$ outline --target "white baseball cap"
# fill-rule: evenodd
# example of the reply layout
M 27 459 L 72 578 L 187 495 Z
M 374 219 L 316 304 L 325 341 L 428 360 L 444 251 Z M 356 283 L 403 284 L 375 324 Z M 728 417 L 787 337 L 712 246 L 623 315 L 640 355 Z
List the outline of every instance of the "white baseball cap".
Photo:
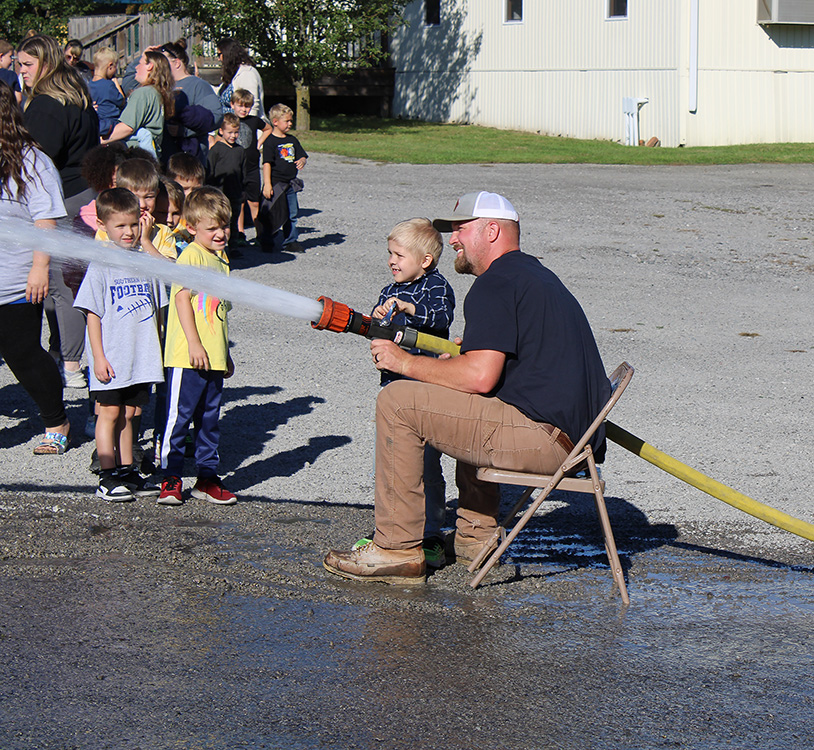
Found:
M 518 214 L 510 202 L 504 197 L 496 193 L 481 191 L 464 194 L 457 202 L 450 216 L 438 218 L 433 221 L 433 226 L 440 232 L 452 232 L 452 222 L 464 222 L 479 218 L 486 218 L 510 220 L 515 222 L 519 220 Z

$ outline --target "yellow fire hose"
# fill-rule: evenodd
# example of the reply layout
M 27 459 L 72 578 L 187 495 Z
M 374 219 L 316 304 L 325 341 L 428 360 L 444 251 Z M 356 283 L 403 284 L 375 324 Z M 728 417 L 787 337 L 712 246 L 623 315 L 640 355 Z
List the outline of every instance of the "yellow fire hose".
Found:
M 446 353 L 453 357 L 459 355 L 461 347 L 452 341 L 428 334 L 417 332 L 416 341 L 416 348 L 433 353 L 440 354 Z
M 666 472 L 716 498 L 761 520 L 809 540 L 814 541 L 814 525 L 803 521 L 757 501 L 695 470 L 659 450 L 611 422 L 606 421 L 606 434 L 607 438 Z
M 672 457 L 628 432 L 614 423 L 606 421 L 606 434 L 607 438 L 657 467 L 717 499 L 770 524 L 814 542 L 814 525 L 803 521 L 755 500 L 707 476 Z M 418 333 L 419 340 L 415 346 L 437 353 L 447 352 L 454 357 L 459 353 L 459 348 L 456 344 L 434 336 Z

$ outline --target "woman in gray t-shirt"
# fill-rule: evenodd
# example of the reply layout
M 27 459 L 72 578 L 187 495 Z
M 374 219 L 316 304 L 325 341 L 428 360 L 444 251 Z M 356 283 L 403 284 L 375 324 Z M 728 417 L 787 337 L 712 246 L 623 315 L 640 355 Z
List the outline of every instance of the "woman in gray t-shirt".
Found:
M 17 379 L 37 404 L 45 426 L 45 436 L 34 449 L 34 454 L 63 454 L 67 446 L 70 427 L 66 416 L 62 393 L 62 380 L 56 361 L 41 347 L 42 304 L 49 291 L 49 256 L 39 251 L 33 251 L 22 244 L 1 248 L 2 268 L 0 275 L 0 354 Z M 0 82 L 0 218 L 25 220 L 42 229 L 55 229 L 56 220 L 65 216 L 60 177 L 53 163 L 38 147 L 23 123 L 22 115 L 11 88 Z

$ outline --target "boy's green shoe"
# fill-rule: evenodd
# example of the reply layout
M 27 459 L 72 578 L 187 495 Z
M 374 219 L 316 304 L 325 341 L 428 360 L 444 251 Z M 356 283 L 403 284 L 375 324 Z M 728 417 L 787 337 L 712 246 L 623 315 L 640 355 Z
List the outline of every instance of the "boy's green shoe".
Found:
M 426 565 L 430 568 L 439 569 L 446 565 L 445 545 L 443 539 L 436 537 L 431 537 L 423 540 L 422 547 L 424 552 Z M 372 541 L 373 536 L 372 532 L 369 536 L 359 539 L 352 547 L 352 551 L 360 548 Z
M 364 546 L 372 541 L 373 533 L 368 537 L 364 537 L 360 539 L 352 546 L 351 550 L 354 551 Z
M 425 562 L 427 567 L 435 569 L 440 569 L 446 565 L 445 544 L 443 539 L 438 537 L 431 537 L 423 540 L 422 545 L 425 558 Z

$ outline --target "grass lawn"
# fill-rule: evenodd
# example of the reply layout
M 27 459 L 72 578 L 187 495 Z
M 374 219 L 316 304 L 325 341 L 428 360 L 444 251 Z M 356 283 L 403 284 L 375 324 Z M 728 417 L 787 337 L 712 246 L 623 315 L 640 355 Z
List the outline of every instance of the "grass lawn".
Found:
M 355 116 L 336 116 L 328 118 L 312 118 L 312 131 L 297 134 L 307 150 L 386 162 L 398 162 L 420 164 L 491 163 L 499 154 L 501 163 L 574 163 L 672 165 L 693 165 L 759 163 L 814 163 L 814 143 L 754 144 L 717 147 L 672 148 L 627 147 L 610 141 L 586 140 L 545 136 L 525 132 L 502 130 L 477 126 L 445 124 Z

